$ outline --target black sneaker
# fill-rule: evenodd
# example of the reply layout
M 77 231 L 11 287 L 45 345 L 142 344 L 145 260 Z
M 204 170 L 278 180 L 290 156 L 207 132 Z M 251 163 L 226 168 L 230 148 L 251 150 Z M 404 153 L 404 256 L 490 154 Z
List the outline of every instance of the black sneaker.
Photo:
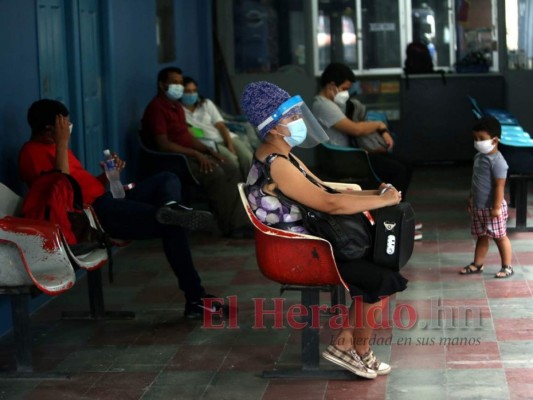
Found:
M 206 307 L 203 302 L 203 299 L 208 298 L 217 298 L 217 296 L 207 294 L 199 301 L 191 302 L 187 302 L 185 306 L 184 316 L 188 319 L 202 319 L 205 313 L 217 313 L 216 316 L 221 316 L 218 314 L 222 309 L 222 316 L 226 318 L 229 314 L 229 306 L 221 304 L 218 302 L 213 302 L 211 307 Z
M 176 203 L 163 206 L 158 209 L 156 216 L 157 221 L 162 224 L 179 226 L 191 230 L 206 230 L 213 225 L 213 216 L 210 212 L 201 210 L 196 210 Z

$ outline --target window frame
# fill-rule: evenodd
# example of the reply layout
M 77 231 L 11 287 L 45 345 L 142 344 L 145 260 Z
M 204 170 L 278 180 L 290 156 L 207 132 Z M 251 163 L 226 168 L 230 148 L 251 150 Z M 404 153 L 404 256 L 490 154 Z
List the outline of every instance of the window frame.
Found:
M 363 43 L 365 39 L 362 34 L 363 29 L 362 10 L 362 0 L 353 0 L 356 13 L 357 49 L 357 68 L 353 69 L 354 73 L 358 76 L 386 76 L 403 74 L 403 66 L 406 57 L 405 50 L 407 46 L 412 40 L 413 31 L 412 27 L 411 18 L 412 10 L 411 1 L 400 0 L 398 1 L 400 41 L 400 55 L 401 65 L 393 68 L 364 68 L 363 64 Z M 449 49 L 450 65 L 444 66 L 437 66 L 439 70 L 451 71 L 456 61 L 456 46 L 457 36 L 455 20 L 455 2 L 452 0 L 448 0 L 448 23 L 450 27 L 450 42 Z M 313 72 L 315 76 L 319 76 L 323 71 L 319 65 L 318 44 L 315 36 L 313 39 Z M 318 26 L 318 0 L 311 1 L 311 10 L 312 20 L 310 23 L 312 28 L 310 32 L 317 32 Z M 493 21 L 493 31 L 496 25 L 495 14 L 497 11 L 494 1 L 492 4 Z M 493 55 L 493 60 L 497 61 L 497 56 Z
M 413 31 L 412 22 L 412 0 L 398 0 L 400 43 L 400 66 L 392 68 L 366 68 L 362 65 L 364 48 L 363 43 L 365 39 L 362 35 L 363 30 L 362 11 L 362 0 L 352 0 L 355 13 L 355 19 L 357 39 L 356 48 L 357 59 L 356 63 L 357 67 L 353 69 L 354 75 L 365 77 L 400 75 L 404 74 L 403 67 L 406 58 L 405 49 L 412 40 Z M 311 76 L 320 76 L 323 71 L 320 67 L 319 50 L 317 41 L 319 6 L 319 0 L 303 1 L 303 13 L 306 27 L 305 48 L 305 64 L 304 68 Z M 455 63 L 459 60 L 458 47 L 458 27 L 456 19 L 456 0 L 446 0 L 448 3 L 447 24 L 449 28 L 450 41 L 448 45 L 449 55 L 449 64 L 434 66 L 439 70 L 450 72 L 455 71 Z M 245 72 L 239 73 L 235 71 L 234 57 L 238 50 L 235 48 L 233 24 L 224 23 L 224 30 L 218 32 L 224 44 L 228 70 L 234 75 L 246 75 L 255 74 Z M 502 67 L 497 49 L 503 45 L 498 40 L 498 0 L 491 0 L 491 18 L 492 40 L 496 45 L 492 51 L 492 65 L 489 72 L 499 73 Z M 233 0 L 229 0 L 224 7 L 219 7 L 218 20 L 233 20 Z M 270 71 L 265 73 L 275 74 L 277 71 Z

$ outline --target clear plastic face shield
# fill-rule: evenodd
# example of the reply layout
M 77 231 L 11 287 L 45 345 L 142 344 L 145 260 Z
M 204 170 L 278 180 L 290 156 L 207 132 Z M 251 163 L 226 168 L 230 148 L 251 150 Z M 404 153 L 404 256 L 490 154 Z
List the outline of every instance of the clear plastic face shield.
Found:
M 329 138 L 321 126 L 302 99 L 299 95 L 296 95 L 282 103 L 275 112 L 258 126 L 258 129 L 262 129 L 272 122 L 278 122 L 285 118 L 297 116 L 301 116 L 306 126 L 307 130 L 306 139 L 297 147 L 308 148 L 313 147 L 321 143 L 329 141 Z

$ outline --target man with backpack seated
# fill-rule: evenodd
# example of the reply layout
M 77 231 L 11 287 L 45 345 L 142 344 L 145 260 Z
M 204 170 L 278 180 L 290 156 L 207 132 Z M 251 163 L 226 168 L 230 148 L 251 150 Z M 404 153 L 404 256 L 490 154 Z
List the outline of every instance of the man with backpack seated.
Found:
M 367 151 L 373 168 L 377 175 L 385 182 L 389 182 L 402 192 L 402 199 L 406 198 L 413 170 L 409 163 L 392 152 L 394 141 L 386 124 L 381 121 L 360 121 L 354 113 L 356 104 L 349 101 L 349 90 L 356 79 L 354 74 L 350 67 L 342 63 L 330 63 L 323 72 L 320 78 L 320 89 L 318 95 L 314 98 L 311 110 L 326 132 L 329 138 L 329 143 L 334 145 L 348 147 L 352 146 L 362 148 Z
M 203 306 L 203 299 L 216 297 L 206 293 L 193 262 L 187 235 L 187 229 L 202 229 L 212 222 L 212 216 L 209 212 L 190 210 L 179 205 L 181 194 L 181 184 L 177 176 L 168 172 L 163 172 L 137 184 L 134 188 L 127 191 L 124 199 L 116 199 L 104 188 L 107 181 L 105 173 L 96 177 L 89 173 L 69 149 L 70 132 L 72 128 L 68 109 L 59 101 L 43 99 L 35 102 L 29 107 L 27 118 L 32 131 L 31 139 L 24 144 L 19 153 L 19 171 L 21 179 L 28 185 L 33 196 L 40 196 L 32 192 L 31 187 L 47 171 L 58 170 L 73 177 L 79 184 L 84 203 L 92 206 L 103 228 L 111 237 L 127 240 L 136 240 L 162 238 L 164 252 L 171 267 L 186 298 L 185 317 L 192 319 L 202 317 L 205 310 L 213 312 L 217 309 L 208 309 Z M 47 214 L 52 209 L 68 208 L 66 204 L 57 204 L 63 196 L 55 196 L 49 200 L 43 193 L 42 197 L 43 207 L 47 207 Z M 115 155 L 118 170 L 123 169 L 126 163 Z
M 406 199 L 413 172 L 413 166 L 406 160 L 393 153 L 394 140 L 386 124 L 382 121 L 370 121 L 365 119 L 366 109 L 362 103 L 350 100 L 349 90 L 356 79 L 355 75 L 348 65 L 341 63 L 330 63 L 324 70 L 320 78 L 320 89 L 318 95 L 314 98 L 311 109 L 314 115 L 328 135 L 330 144 L 345 147 L 359 147 L 366 151 L 373 169 L 382 181 L 389 182 L 402 193 L 402 200 Z M 415 240 L 422 240 L 421 223 L 416 223 L 416 229 Z

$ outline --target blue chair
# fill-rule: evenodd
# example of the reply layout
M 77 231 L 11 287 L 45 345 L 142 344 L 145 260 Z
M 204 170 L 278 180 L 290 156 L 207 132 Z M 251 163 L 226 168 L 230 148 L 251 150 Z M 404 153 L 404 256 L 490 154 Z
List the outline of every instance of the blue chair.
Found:
M 467 96 L 472 106 L 472 111 L 477 118 L 488 115 L 495 117 L 499 121 L 502 126 L 506 125 L 513 126 L 519 126 L 519 122 L 512 114 L 505 110 L 492 108 L 481 108 L 478 103 L 477 100 L 470 96 Z
M 367 152 L 360 148 L 348 147 L 333 145 L 329 143 L 323 143 L 317 147 L 316 154 L 317 158 L 319 175 L 322 180 L 332 181 L 346 183 L 356 183 L 364 188 L 377 187 L 381 181 L 374 171 L 370 162 Z

